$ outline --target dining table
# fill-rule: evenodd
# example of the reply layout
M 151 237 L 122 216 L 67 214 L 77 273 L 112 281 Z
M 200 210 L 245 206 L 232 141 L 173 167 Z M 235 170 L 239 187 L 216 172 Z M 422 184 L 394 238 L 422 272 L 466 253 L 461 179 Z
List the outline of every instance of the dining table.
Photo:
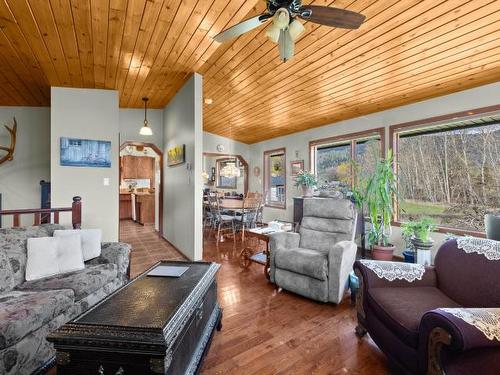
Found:
M 229 210 L 239 210 L 243 209 L 243 200 L 229 199 L 222 198 L 219 203 L 219 207 L 220 209 Z

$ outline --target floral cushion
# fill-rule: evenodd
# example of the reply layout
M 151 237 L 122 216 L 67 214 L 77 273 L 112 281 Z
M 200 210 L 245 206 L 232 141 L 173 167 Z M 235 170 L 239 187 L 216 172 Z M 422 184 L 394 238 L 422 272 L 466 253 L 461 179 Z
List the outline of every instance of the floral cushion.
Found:
M 92 266 L 87 266 L 85 269 L 32 281 L 25 282 L 16 288 L 20 290 L 44 290 L 67 289 L 73 289 L 75 296 L 75 301 L 79 301 L 89 295 L 101 288 L 108 283 L 117 278 L 117 265 L 110 263 Z
M 73 305 L 73 291 L 65 290 L 38 291 L 36 292 L 11 291 L 0 295 L 0 349 L 8 347 L 20 341 L 22 338 L 46 324 Z
M 64 229 L 64 226 L 52 224 L 43 224 L 45 225 L 30 227 L 8 228 L 0 229 L 0 252 L 5 254 L 8 258 L 13 275 L 14 285 L 18 285 L 24 282 L 25 278 L 27 246 L 26 245 L 28 238 L 53 236 L 52 235 L 55 229 Z

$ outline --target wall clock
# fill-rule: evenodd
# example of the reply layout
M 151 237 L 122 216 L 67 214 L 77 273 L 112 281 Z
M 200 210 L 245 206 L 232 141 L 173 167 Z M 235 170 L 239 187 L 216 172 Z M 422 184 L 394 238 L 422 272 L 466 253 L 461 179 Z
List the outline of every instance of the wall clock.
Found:
M 224 150 L 224 146 L 222 144 L 218 144 L 216 147 L 217 151 L 219 152 L 223 152 Z

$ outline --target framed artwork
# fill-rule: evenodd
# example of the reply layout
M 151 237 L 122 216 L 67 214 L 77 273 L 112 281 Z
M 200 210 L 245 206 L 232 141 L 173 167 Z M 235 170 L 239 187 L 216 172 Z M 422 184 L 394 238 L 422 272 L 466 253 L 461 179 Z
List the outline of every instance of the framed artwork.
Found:
M 169 166 L 173 166 L 181 164 L 185 162 L 185 145 L 183 144 L 184 145 L 175 146 L 168 150 L 167 153 L 167 165 Z
M 235 163 L 235 159 L 233 158 L 227 158 L 223 159 L 217 159 L 216 162 L 216 171 L 217 181 L 216 186 L 217 188 L 228 189 L 236 189 L 237 187 L 237 177 L 225 177 L 220 175 L 220 171 L 229 163 Z
M 60 139 L 60 166 L 83 167 L 106 168 L 111 168 L 111 141 L 105 141 L 82 139 L 62 137 Z
M 294 160 L 296 161 L 291 161 L 291 176 L 297 176 L 300 171 L 304 170 L 304 160 Z

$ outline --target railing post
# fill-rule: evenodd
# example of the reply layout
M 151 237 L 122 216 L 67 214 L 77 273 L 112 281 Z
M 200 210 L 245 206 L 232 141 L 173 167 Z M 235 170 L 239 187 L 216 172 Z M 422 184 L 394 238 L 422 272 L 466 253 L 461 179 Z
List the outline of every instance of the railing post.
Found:
M 72 211 L 72 221 L 73 229 L 81 229 L 81 197 L 79 196 L 75 196 L 74 198 L 73 196 Z

